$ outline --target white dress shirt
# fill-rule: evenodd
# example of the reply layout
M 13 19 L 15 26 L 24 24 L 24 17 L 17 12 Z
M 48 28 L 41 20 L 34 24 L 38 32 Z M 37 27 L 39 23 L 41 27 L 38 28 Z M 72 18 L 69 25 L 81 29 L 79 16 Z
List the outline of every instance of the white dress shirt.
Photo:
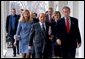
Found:
M 45 23 L 43 23 L 39 22 L 40 25 L 43 30 L 42 24 L 44 24 L 44 27 L 46 31 L 46 27 Z
M 71 29 L 71 20 L 69 16 L 69 23 Z M 65 26 L 66 24 L 66 17 L 64 17 L 65 19 Z

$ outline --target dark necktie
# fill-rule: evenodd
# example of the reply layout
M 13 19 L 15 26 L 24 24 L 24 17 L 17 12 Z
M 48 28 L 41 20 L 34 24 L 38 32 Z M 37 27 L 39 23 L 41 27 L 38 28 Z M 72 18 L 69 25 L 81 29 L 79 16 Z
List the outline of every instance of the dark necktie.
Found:
M 70 30 L 70 27 L 69 18 L 66 18 L 66 27 L 68 34 Z
M 49 15 L 49 21 L 51 24 L 51 15 Z
M 42 23 L 42 27 L 45 32 L 45 30 L 44 23 L 43 25 Z

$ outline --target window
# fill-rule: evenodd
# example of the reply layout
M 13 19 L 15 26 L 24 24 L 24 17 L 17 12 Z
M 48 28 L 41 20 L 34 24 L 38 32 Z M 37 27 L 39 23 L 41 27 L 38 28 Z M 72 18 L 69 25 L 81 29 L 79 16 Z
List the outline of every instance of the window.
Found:
M 16 8 L 19 14 L 19 10 L 22 8 L 25 9 L 29 9 L 30 11 L 35 12 L 39 14 L 39 13 L 44 12 L 47 10 L 48 6 L 48 1 L 10 1 L 10 8 Z
M 55 1 L 54 4 L 54 8 L 55 6 L 54 11 L 59 11 L 58 8 L 59 10 L 58 5 L 59 7 L 59 1 Z

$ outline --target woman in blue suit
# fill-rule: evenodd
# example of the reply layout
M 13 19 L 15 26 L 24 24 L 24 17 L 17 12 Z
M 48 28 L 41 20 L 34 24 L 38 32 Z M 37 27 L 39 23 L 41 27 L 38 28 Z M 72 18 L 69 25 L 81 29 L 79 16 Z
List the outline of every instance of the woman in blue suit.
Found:
M 28 49 L 29 39 L 29 35 L 31 28 L 32 20 L 30 18 L 30 14 L 29 10 L 24 10 L 24 12 L 23 12 L 21 17 L 19 21 L 19 23 L 17 29 L 16 35 L 16 39 L 14 43 L 15 46 L 16 44 L 16 40 L 19 39 L 19 44 L 20 42 L 19 48 L 19 52 L 22 53 L 22 57 L 24 58 L 28 58 L 30 55 L 30 50 Z

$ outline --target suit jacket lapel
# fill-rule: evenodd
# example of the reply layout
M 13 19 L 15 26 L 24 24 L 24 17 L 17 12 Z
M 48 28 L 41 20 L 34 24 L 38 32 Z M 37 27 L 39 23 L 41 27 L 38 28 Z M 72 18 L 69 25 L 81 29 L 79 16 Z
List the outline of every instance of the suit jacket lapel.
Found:
M 44 39 L 44 43 L 42 44 L 44 44 L 42 50 L 42 54 L 44 52 L 45 44 L 45 42 L 46 36 L 41 27 L 39 23 L 38 22 L 38 27 L 41 33 L 40 34 L 40 35 L 45 37 L 41 37 Z
M 40 31 L 42 36 L 45 36 L 45 34 L 42 29 L 39 23 L 38 22 L 38 27 Z
M 63 25 L 66 32 L 67 32 L 65 20 L 64 16 L 63 18 L 63 24 L 65 25 Z
M 71 24 L 70 29 L 70 33 L 73 25 L 74 27 L 74 21 L 73 23 L 71 16 L 70 18 Z

